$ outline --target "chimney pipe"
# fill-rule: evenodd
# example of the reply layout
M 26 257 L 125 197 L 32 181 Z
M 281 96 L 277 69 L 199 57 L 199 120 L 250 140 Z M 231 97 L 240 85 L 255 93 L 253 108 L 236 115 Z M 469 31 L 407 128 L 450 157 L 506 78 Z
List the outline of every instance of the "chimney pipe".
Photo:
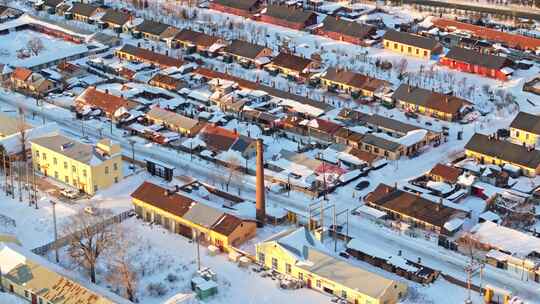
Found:
M 262 139 L 258 139 L 256 145 L 256 218 L 259 227 L 263 227 L 266 219 L 265 200 L 264 172 L 263 143 Z

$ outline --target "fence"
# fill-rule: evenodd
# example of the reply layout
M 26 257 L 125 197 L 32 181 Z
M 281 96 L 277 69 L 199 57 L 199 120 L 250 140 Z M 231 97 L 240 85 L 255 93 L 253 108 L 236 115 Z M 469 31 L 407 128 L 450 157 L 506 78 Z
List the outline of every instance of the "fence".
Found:
M 31 250 L 34 253 L 40 255 L 46 255 L 49 251 L 58 249 L 68 245 L 73 239 L 76 236 L 82 232 L 75 232 L 75 233 L 62 237 L 57 240 Z M 130 209 L 114 216 L 102 222 L 96 224 L 90 228 L 91 233 L 94 234 L 98 231 L 106 227 L 111 225 L 120 223 L 129 218 L 133 211 L 134 210 Z

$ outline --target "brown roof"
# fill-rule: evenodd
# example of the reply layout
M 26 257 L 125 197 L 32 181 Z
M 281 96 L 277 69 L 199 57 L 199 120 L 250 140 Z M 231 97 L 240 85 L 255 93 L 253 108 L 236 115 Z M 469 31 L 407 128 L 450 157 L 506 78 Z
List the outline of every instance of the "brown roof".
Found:
M 373 191 L 369 193 L 364 197 L 364 201 L 370 203 L 371 203 L 378 200 L 392 192 L 394 189 L 393 187 L 382 183 L 380 183 Z
M 175 35 L 174 40 L 191 43 L 197 46 L 209 47 L 216 43 L 220 41 L 219 37 L 207 35 L 207 34 L 194 31 L 188 29 L 184 29 Z
M 446 30 L 463 30 L 471 32 L 474 36 L 495 42 L 500 42 L 514 48 L 524 48 L 534 50 L 540 48 L 540 39 L 523 36 L 484 27 L 447 19 L 436 19 L 432 22 L 435 26 Z
M 325 73 L 321 78 L 347 85 L 358 89 L 362 89 L 370 91 L 375 91 L 380 88 L 384 86 L 389 84 L 388 82 L 374 78 L 361 74 L 347 70 L 340 69 L 334 68 L 328 68 Z
M 201 132 L 202 139 L 206 144 L 209 149 L 216 151 L 228 151 L 239 137 L 238 133 L 215 125 L 207 124 Z
M 186 85 L 185 84 L 182 80 L 165 74 L 157 73 L 151 78 L 150 83 L 154 82 L 170 86 L 178 86 L 183 87 Z
M 13 72 L 11 77 L 14 79 L 21 81 L 25 81 L 32 75 L 32 71 L 28 69 L 19 67 L 17 67 Z
M 212 228 L 214 231 L 223 235 L 227 236 L 234 232 L 234 231 L 238 226 L 242 225 L 243 221 L 237 217 L 229 214 L 224 214 L 224 215 Z
M 436 92 L 417 87 L 413 87 L 406 84 L 401 84 L 400 86 L 393 95 L 394 100 L 402 101 L 404 102 L 413 104 L 427 108 L 436 110 L 444 113 L 453 114 L 453 115 L 459 112 L 463 106 L 470 105 L 471 103 L 463 99 L 454 96 L 450 96 Z
M 134 30 L 140 32 L 150 34 L 152 35 L 159 36 L 169 28 L 169 25 L 158 22 L 157 22 L 150 20 L 144 20 L 141 24 L 137 25 Z
M 160 66 L 167 67 L 181 67 L 184 63 L 182 60 L 151 51 L 128 44 L 125 44 L 118 52 L 124 52 L 136 57 L 140 60 L 146 61 Z
M 258 55 L 266 49 L 266 47 L 260 45 L 254 44 L 240 40 L 234 39 L 230 45 L 226 47 L 225 52 L 233 55 L 251 59 L 256 59 Z
M 81 15 L 87 17 L 91 17 L 99 8 L 99 7 L 92 5 L 84 3 L 76 2 L 77 3 L 73 3 L 73 5 L 70 11 L 74 14 Z
M 428 50 L 435 51 L 440 45 L 436 39 L 424 37 L 419 35 L 404 32 L 400 32 L 393 30 L 388 30 L 382 38 L 388 40 L 408 45 L 414 46 L 419 48 Z
M 371 34 L 376 32 L 376 28 L 374 26 L 363 24 L 357 22 L 345 20 L 331 16 L 324 18 L 322 30 L 329 32 L 333 32 L 362 39 L 366 38 Z
M 540 135 L 540 115 L 535 115 L 530 113 L 524 112 L 519 112 L 510 125 L 511 128 L 515 128 L 521 130 L 535 134 Z
M 353 148 L 349 149 L 348 153 L 369 164 L 372 164 L 378 157 L 378 156 L 369 152 L 363 151 L 357 148 L 351 147 Z
M 393 191 L 374 200 L 369 203 L 390 211 L 404 215 L 420 221 L 425 222 L 437 227 L 443 227 L 445 223 L 452 219 L 455 215 L 462 214 L 463 211 L 446 206 L 438 202 L 434 202 L 417 195 L 397 189 L 393 189 Z
M 453 183 L 456 183 L 458 179 L 462 172 L 461 169 L 446 165 L 439 163 L 432 168 L 429 174 L 441 177 L 446 181 Z
M 239 9 L 249 11 L 257 7 L 259 2 L 259 0 L 214 0 L 214 3 L 224 6 L 231 7 L 237 9 Z
M 137 188 L 131 195 L 131 197 L 175 215 L 181 217 L 189 211 L 190 206 L 195 202 L 191 199 L 176 193 L 167 192 L 167 189 L 149 182 L 145 182 Z
M 128 110 L 132 109 L 137 105 L 136 103 L 114 95 L 103 92 L 98 90 L 94 87 L 89 87 L 79 95 L 76 99 L 76 104 L 79 106 L 88 105 L 92 107 L 95 107 L 100 109 L 109 115 L 113 115 L 116 111 L 122 107 L 124 107 Z
M 105 14 L 101 19 L 102 22 L 104 22 L 122 26 L 128 22 L 130 20 L 131 16 L 128 14 L 117 10 L 111 9 L 107 9 Z
M 285 68 L 302 73 L 309 65 L 312 61 L 308 59 L 287 53 L 281 53 L 272 60 L 272 64 L 276 66 Z
M 274 5 L 268 5 L 266 15 L 275 18 L 284 20 L 290 22 L 304 24 L 312 17 L 315 13 L 311 11 L 306 11 L 298 9 L 293 8 L 288 6 Z

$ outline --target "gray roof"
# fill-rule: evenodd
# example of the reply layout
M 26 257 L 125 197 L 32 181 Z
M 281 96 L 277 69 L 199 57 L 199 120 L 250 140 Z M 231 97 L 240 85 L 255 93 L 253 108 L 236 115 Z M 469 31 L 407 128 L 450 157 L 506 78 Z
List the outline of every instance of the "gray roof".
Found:
M 540 116 L 524 112 L 519 112 L 512 122 L 510 126 L 512 128 L 514 128 L 528 132 L 540 135 Z
M 145 19 L 143 22 L 135 27 L 135 31 L 146 33 L 149 33 L 153 35 L 159 36 L 169 28 L 169 25 Z
M 413 87 L 402 83 L 392 96 L 394 100 L 402 101 L 446 113 L 451 114 L 456 114 L 466 105 L 470 105 L 471 103 L 455 96 L 451 96 L 440 93 L 417 87 Z
M 427 49 L 433 51 L 440 45 L 436 39 L 430 38 L 425 37 L 414 34 L 404 32 L 400 32 L 392 30 L 388 30 L 382 38 L 385 39 L 408 45 L 410 45 L 424 49 Z
M 75 2 L 77 3 L 74 3 L 70 11 L 75 14 L 82 15 L 82 16 L 91 17 L 98 9 L 98 7 L 90 4 Z
M 101 161 L 98 154 L 94 152 L 94 147 L 91 145 L 78 142 L 70 138 L 66 137 L 62 135 L 56 135 L 50 136 L 37 138 L 32 140 L 31 143 L 36 144 L 63 155 L 71 159 L 73 159 L 83 163 L 90 163 L 94 160 L 98 160 Z
M 352 21 L 343 20 L 332 16 L 329 16 L 324 19 L 322 29 L 329 32 L 334 32 L 362 39 L 366 38 L 369 35 L 376 32 L 376 28 L 373 26 Z
M 444 56 L 450 59 L 484 67 L 492 69 L 501 69 L 512 64 L 508 58 L 494 55 L 484 54 L 471 50 L 462 48 L 454 47 Z
M 122 26 L 128 22 L 130 18 L 130 15 L 126 13 L 112 9 L 107 9 L 106 13 L 105 14 L 101 19 L 102 22 L 110 23 Z
M 56 7 L 61 4 L 64 3 L 64 0 L 45 0 L 44 3 L 45 6 L 54 7 Z
M 192 205 L 188 212 L 183 216 L 183 218 L 204 227 L 210 228 L 221 218 L 226 214 L 219 210 L 206 205 L 201 203 L 196 204 Z
M 377 299 L 385 294 L 388 289 L 393 287 L 397 282 L 393 280 L 360 268 L 327 254 L 312 248 L 308 248 L 307 253 L 307 260 L 312 263 L 299 263 L 297 266 L 328 280 L 335 282 L 373 298 Z
M 249 11 L 257 7 L 259 1 L 257 0 L 214 0 L 214 4 L 215 3 L 225 6 L 243 10 Z
M 157 107 L 153 107 L 147 114 L 148 118 L 153 119 L 158 119 L 164 121 L 165 123 L 173 125 L 173 126 L 185 129 L 190 130 L 198 124 L 198 121 L 174 112 L 161 108 Z
M 231 44 L 225 48 L 225 52 L 238 56 L 251 59 L 255 59 L 266 47 L 236 39 L 231 42 Z
M 469 150 L 492 157 L 495 157 L 505 161 L 509 162 L 533 169 L 540 167 L 540 150 L 533 149 L 529 152 L 528 148 L 522 145 L 514 144 L 505 140 L 498 140 L 482 134 L 476 133 L 465 146 L 465 149 Z
M 285 20 L 289 22 L 300 23 L 306 23 L 315 13 L 311 11 L 306 11 L 299 9 L 295 9 L 288 6 L 276 5 L 268 5 L 266 15 L 279 19 Z
M 365 134 L 361 139 L 360 141 L 365 144 L 368 144 L 382 149 L 387 151 L 391 151 L 393 152 L 398 150 L 401 146 L 400 144 L 396 142 L 390 141 L 381 137 L 376 136 L 372 134 Z
M 19 119 L 15 117 L 9 116 L 1 113 L 0 118 L 0 138 L 8 136 L 19 132 L 20 126 L 22 126 L 22 121 Z M 32 128 L 32 126 L 26 123 L 24 123 L 24 130 L 27 130 Z
M 405 134 L 411 131 L 422 129 L 422 128 L 409 124 L 402 122 L 398 120 L 382 116 L 377 114 L 367 115 L 361 117 L 361 121 L 362 121 L 368 125 L 390 130 L 401 134 Z

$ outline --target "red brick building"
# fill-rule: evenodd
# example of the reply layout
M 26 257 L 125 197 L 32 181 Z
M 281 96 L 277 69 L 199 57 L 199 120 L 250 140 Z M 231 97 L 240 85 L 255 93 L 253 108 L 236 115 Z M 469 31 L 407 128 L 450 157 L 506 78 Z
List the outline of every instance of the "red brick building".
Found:
M 209 4 L 211 9 L 219 11 L 230 14 L 241 16 L 248 18 L 254 14 L 259 10 L 260 6 L 260 0 L 215 0 Z
M 306 11 L 287 6 L 269 5 L 267 9 L 266 13 L 261 16 L 261 21 L 264 22 L 293 29 L 300 30 L 306 27 L 317 24 L 317 16 L 314 12 L 310 11 Z
M 360 45 L 366 45 L 363 40 L 371 38 L 369 36 L 376 34 L 376 28 L 372 26 L 356 22 L 348 21 L 334 17 L 329 16 L 324 19 L 323 26 L 317 30 L 317 34 L 336 40 L 340 41 L 344 41 L 350 43 Z
M 512 61 L 505 57 L 483 54 L 472 50 L 455 47 L 451 49 L 447 54 L 440 59 L 440 63 L 450 68 L 465 72 L 472 73 L 504 81 L 508 79 L 511 75 L 513 70 L 509 67 L 512 65 Z

